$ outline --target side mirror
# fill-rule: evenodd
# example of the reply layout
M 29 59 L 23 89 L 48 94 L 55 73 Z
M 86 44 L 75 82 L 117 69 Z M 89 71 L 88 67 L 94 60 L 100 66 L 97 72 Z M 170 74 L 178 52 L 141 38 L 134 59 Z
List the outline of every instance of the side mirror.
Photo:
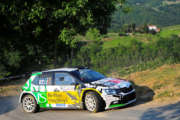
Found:
M 75 86 L 79 85 L 79 83 L 77 82 L 75 82 Z

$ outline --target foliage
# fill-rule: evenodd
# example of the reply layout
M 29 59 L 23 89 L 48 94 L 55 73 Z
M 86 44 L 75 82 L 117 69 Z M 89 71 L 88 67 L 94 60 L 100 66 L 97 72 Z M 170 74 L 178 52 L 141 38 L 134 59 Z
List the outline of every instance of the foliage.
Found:
M 169 38 L 159 38 L 158 40 L 149 42 L 147 43 L 133 39 L 125 42 L 125 41 L 113 48 L 102 49 L 102 44 L 97 44 L 97 43 L 93 45 L 88 44 L 88 46 L 85 46 L 81 48 L 80 52 L 77 53 L 77 57 L 74 58 L 73 61 L 74 64 L 79 64 L 93 68 L 101 72 L 106 73 L 111 71 L 114 70 L 120 71 L 120 75 L 124 75 L 128 74 L 132 72 L 144 70 L 150 68 L 155 68 L 166 63 L 173 64 L 171 63 L 176 63 L 180 61 L 179 56 L 180 58 L 180 53 L 177 47 L 180 43 L 180 40 L 178 36 L 173 36 Z
M 101 36 L 99 30 L 98 30 L 94 28 L 90 28 L 86 33 L 85 38 L 87 39 L 85 40 L 97 41 L 101 40 Z
M 116 10 L 116 11 L 112 16 L 111 29 L 110 27 L 109 31 L 118 32 L 121 27 L 125 24 L 130 24 L 134 23 L 138 26 L 140 26 L 146 24 L 154 24 L 159 26 L 160 27 L 175 25 L 180 24 L 180 14 L 176 14 L 180 12 L 180 4 L 179 2 L 172 4 L 163 4 L 167 1 L 163 0 L 127 0 L 126 4 L 131 8 L 131 11 L 127 13 L 123 13 L 125 12 L 121 9 Z
M 37 68 L 42 68 L 42 66 L 51 66 L 50 64 L 54 63 L 54 66 L 61 66 L 66 60 L 72 59 L 75 49 L 78 49 L 78 40 L 74 35 L 81 34 L 85 34 L 89 28 L 95 28 L 101 33 L 106 33 L 111 21 L 111 15 L 115 8 L 116 3 L 124 0 L 99 0 L 101 1 L 93 0 L 69 0 L 71 1 L 63 0 L 45 0 L 47 1 L 39 0 L 34 1 L 18 0 L 0 0 L 0 17 L 1 21 L 0 26 L 0 45 L 2 46 L 0 49 L 1 60 L 0 61 L 0 66 L 4 69 L 1 71 L 9 71 L 13 74 L 21 73 L 20 70 L 22 71 L 37 70 Z
M 105 46 L 102 40 L 102 34 L 106 33 L 111 21 L 111 15 L 115 8 L 127 9 L 127 15 L 131 9 L 122 6 L 123 0 L 102 0 L 98 1 L 94 0 L 73 0 L 69 1 L 65 0 L 44 1 L 40 0 L 32 1 L 7 0 L 7 1 L 0 2 L 0 15 L 1 21 L 0 26 L 0 77 L 22 73 L 29 71 L 66 66 L 87 66 L 95 69 L 101 72 L 106 73 L 114 69 L 115 68 L 122 69 L 119 74 L 124 74 L 139 70 L 139 68 L 146 69 L 144 66 L 155 67 L 166 62 L 172 63 L 180 61 L 179 38 L 178 36 L 166 37 L 171 35 L 171 33 L 179 34 L 179 30 L 166 31 L 158 34 L 155 36 L 151 36 L 147 34 L 142 34 L 148 37 L 148 42 L 142 41 L 140 40 L 139 36 L 123 37 L 111 35 L 115 37 L 115 43 L 111 46 L 111 41 L 107 41 L 107 44 L 111 47 L 103 47 Z M 134 31 L 133 23 L 123 31 Z M 108 38 L 108 35 L 104 35 L 104 37 Z
M 124 24 L 120 30 L 119 33 L 120 36 L 126 36 L 127 33 L 132 33 L 136 32 L 136 25 L 135 24 L 131 24 L 127 25 L 129 24 Z

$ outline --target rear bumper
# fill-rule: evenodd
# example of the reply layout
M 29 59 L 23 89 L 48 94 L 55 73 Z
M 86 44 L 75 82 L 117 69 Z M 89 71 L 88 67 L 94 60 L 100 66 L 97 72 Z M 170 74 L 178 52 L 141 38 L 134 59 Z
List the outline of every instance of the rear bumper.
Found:
M 136 94 L 134 89 L 130 92 L 126 93 L 122 93 L 118 95 L 104 95 L 103 98 L 106 104 L 106 108 L 105 109 L 113 108 L 118 107 L 122 107 L 135 102 L 136 100 Z

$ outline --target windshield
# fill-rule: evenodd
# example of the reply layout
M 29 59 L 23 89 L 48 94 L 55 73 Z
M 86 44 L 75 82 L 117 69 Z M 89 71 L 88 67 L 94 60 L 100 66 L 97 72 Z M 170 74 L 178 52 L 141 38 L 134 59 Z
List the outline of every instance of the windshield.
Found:
M 79 78 L 80 78 L 82 82 L 87 83 L 93 82 L 104 78 L 106 77 L 98 72 L 88 69 L 80 69 L 78 73 L 79 73 Z

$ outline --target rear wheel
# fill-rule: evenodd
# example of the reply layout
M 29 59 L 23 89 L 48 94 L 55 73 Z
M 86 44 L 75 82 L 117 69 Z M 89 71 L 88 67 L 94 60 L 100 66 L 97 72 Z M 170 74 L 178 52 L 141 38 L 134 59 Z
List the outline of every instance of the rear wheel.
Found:
M 104 101 L 102 99 L 97 93 L 93 92 L 88 92 L 87 94 L 86 92 L 85 101 L 85 105 L 86 109 L 90 111 L 91 112 L 98 112 L 104 109 L 105 107 L 104 105 Z
M 35 98 L 31 95 L 25 95 L 22 100 L 22 107 L 24 111 L 30 113 L 34 113 L 38 111 L 39 109 L 39 107 L 36 102 Z

